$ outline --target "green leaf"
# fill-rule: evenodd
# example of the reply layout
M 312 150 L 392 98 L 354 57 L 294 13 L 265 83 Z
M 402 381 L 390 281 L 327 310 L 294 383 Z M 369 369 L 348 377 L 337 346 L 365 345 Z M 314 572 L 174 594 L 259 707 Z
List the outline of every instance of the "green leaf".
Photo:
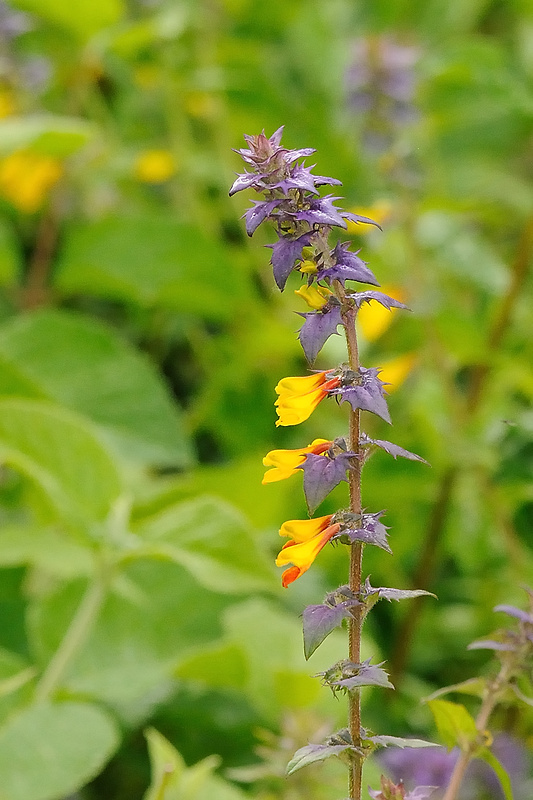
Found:
M 219 639 L 221 635 L 220 617 L 230 598 L 214 594 L 199 585 L 183 568 L 168 562 L 145 561 L 131 564 L 123 568 L 120 579 L 106 600 L 86 642 L 71 665 L 64 679 L 66 690 L 102 700 L 113 705 L 130 721 L 142 718 L 159 696 L 155 690 L 167 685 L 181 656 Z M 29 637 L 32 651 L 39 664 L 45 665 L 57 648 L 78 607 L 86 585 L 84 581 L 78 580 L 57 588 L 46 596 L 32 600 L 28 616 Z
M 387 735 L 372 735 L 365 738 L 365 741 L 371 742 L 375 745 L 384 747 L 391 746 L 402 748 L 412 748 L 416 749 L 432 747 L 440 747 L 440 745 L 424 740 L 413 738 L 405 738 Z
M 508 773 L 490 749 L 486 748 L 481 748 L 476 754 L 476 756 L 486 762 L 493 769 L 497 776 L 505 796 L 505 800 L 513 800 L 513 795 L 511 782 Z
M 262 590 L 273 590 L 275 586 L 275 575 L 265 555 L 260 549 L 244 518 L 237 510 L 220 500 L 206 497 L 176 504 L 143 521 L 135 530 L 147 545 L 131 557 L 166 557 L 185 567 L 203 585 L 215 591 L 235 593 Z
M 72 117 L 65 117 L 47 114 L 36 114 L 23 117 L 9 117 L 0 121 L 0 154 L 5 155 L 24 148 L 30 148 L 35 152 L 54 157 L 66 157 L 76 152 L 86 144 L 95 135 L 95 128 L 85 120 Z
M 0 797 L 4 800 L 55 800 L 78 790 L 96 775 L 117 748 L 119 741 L 116 726 L 108 714 L 95 706 L 83 703 L 66 702 L 55 704 L 43 704 L 30 706 L 11 718 L 0 730 Z
M 53 507 L 72 523 L 86 525 L 89 521 L 103 520 L 109 513 L 121 490 L 121 485 L 116 466 L 89 423 L 68 411 L 39 401 L 18 399 L 0 399 L 0 460 L 16 469 L 37 484 Z
M 123 0 L 80 0 L 75 5 L 64 0 L 12 0 L 12 5 L 23 10 L 28 11 L 41 17 L 47 21 L 59 25 L 83 39 L 88 38 L 99 31 L 119 21 L 124 12 L 124 5 Z
M 311 764 L 319 762 L 334 756 L 339 756 L 344 753 L 355 752 L 353 746 L 349 744 L 343 745 L 327 745 L 329 744 L 320 745 L 310 744 L 299 749 L 287 765 L 287 774 L 290 775 L 303 768 Z
M 182 467 L 189 465 L 192 458 L 181 415 L 167 388 L 150 362 L 127 344 L 111 329 L 94 320 L 60 311 L 43 311 L 13 319 L 0 328 L 0 357 L 8 367 L 5 378 L 0 369 L 0 392 L 29 395 L 38 393 L 88 417 L 99 425 L 112 445 L 123 455 L 159 465 Z
M 179 752 L 155 729 L 151 728 L 144 731 L 147 740 L 152 770 L 152 782 L 142 800 L 213 800 L 245 800 L 245 794 L 213 773 L 220 764 L 219 756 L 211 756 L 188 768 Z
M 479 677 L 468 679 L 462 682 L 439 689 L 426 698 L 426 702 L 433 700 L 443 695 L 454 692 L 462 693 L 479 697 L 483 696 L 486 686 L 486 679 Z
M 479 736 L 474 719 L 463 705 L 437 699 L 428 701 L 428 705 L 434 717 L 439 733 L 448 749 L 458 746 L 464 751 L 468 751 L 477 740 Z
M 209 238 L 200 226 L 181 223 L 165 217 L 130 217 L 113 217 L 98 221 L 72 226 L 66 231 L 64 244 L 57 267 L 55 286 L 67 295 L 85 294 L 134 302 L 144 307 L 161 307 L 209 318 L 230 320 L 239 307 L 239 302 L 248 295 L 244 293 L 245 285 L 233 261 L 228 258 L 227 251 L 214 239 Z
M 38 567 L 51 575 L 63 578 L 70 578 L 80 575 L 89 575 L 94 567 L 94 559 L 91 551 L 57 529 L 40 526 L 7 525 L 0 529 L 0 566 L 7 566 L 30 565 Z

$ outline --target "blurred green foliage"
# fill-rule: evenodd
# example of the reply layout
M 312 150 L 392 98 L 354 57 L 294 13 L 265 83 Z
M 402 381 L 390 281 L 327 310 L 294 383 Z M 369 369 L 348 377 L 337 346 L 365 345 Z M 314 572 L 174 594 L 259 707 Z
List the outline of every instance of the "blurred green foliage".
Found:
M 379 733 L 435 737 L 429 713 L 418 701 L 436 688 L 477 674 L 483 654 L 464 650 L 468 642 L 494 627 L 491 609 L 496 602 L 521 603 L 519 584 L 533 582 L 533 331 L 531 266 L 533 247 L 533 6 L 524 0 L 328 0 L 269 0 L 11 0 L 0 5 L 0 796 L 4 800 L 59 800 L 75 791 L 82 800 L 179 800 L 312 797 L 316 800 L 345 793 L 341 765 L 313 768 L 286 781 L 282 770 L 295 749 L 343 724 L 344 709 L 311 676 L 345 654 L 344 635 L 336 631 L 307 664 L 303 659 L 299 613 L 346 579 L 345 548 L 329 548 L 299 582 L 283 593 L 272 565 L 280 523 L 306 514 L 298 478 L 262 488 L 261 457 L 271 448 L 296 447 L 344 433 L 345 409 L 320 407 L 303 429 L 274 429 L 273 387 L 281 377 L 306 371 L 293 310 L 305 310 L 292 282 L 281 297 L 275 292 L 265 249 L 273 234 L 260 229 L 250 244 L 240 219 L 249 198 L 228 198 L 244 133 L 272 132 L 284 123 L 287 147 L 316 147 L 317 173 L 341 178 L 345 208 L 382 209 L 384 232 L 348 232 L 382 283 L 402 293 L 414 314 L 392 316 L 382 330 L 361 329 L 364 365 L 396 364 L 398 388 L 390 397 L 394 434 L 378 419 L 366 419 L 369 434 L 391 439 L 430 460 L 432 469 L 377 453 L 364 470 L 364 504 L 371 512 L 386 508 L 394 557 L 368 549 L 364 564 L 375 586 L 428 588 L 440 599 L 378 605 L 365 627 L 365 657 L 387 658 L 398 687 L 394 695 L 365 694 L 365 721 Z M 496 725 L 531 742 L 533 717 L 503 710 Z M 345 359 L 342 340 L 333 336 L 318 359 L 326 367 Z M 323 515 L 347 503 L 342 486 L 319 509 Z

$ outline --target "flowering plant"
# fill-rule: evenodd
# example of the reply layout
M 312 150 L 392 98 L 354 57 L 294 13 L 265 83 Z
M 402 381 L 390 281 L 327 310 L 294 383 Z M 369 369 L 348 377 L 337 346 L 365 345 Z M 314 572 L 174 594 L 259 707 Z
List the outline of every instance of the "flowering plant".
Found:
M 365 758 L 380 746 L 431 747 L 431 742 L 375 734 L 362 726 L 360 695 L 362 686 L 394 688 L 382 666 L 361 658 L 361 633 L 364 619 L 378 599 L 397 600 L 427 595 L 429 591 L 374 588 L 361 576 L 364 545 L 373 545 L 390 552 L 386 526 L 380 521 L 384 512 L 365 513 L 361 501 L 361 473 L 367 457 L 376 447 L 392 455 L 424 462 L 423 458 L 388 441 L 370 438 L 361 428 L 361 411 L 371 412 L 390 424 L 385 387 L 377 367 L 366 368 L 360 363 L 355 321 L 362 304 L 377 303 L 387 309 L 407 307 L 401 302 L 376 289 L 357 291 L 351 287 L 352 282 L 380 286 L 367 264 L 341 240 L 331 246 L 329 239 L 333 229 L 345 229 L 348 223 L 380 226 L 368 217 L 338 209 L 334 195 L 320 196 L 318 186 L 339 185 L 338 179 L 315 175 L 303 160 L 315 151 L 310 148 L 291 150 L 281 146 L 282 127 L 269 138 L 263 133 L 245 137 L 248 147 L 238 151 L 248 168 L 234 180 L 229 195 L 251 187 L 263 196 L 244 213 L 247 233 L 251 236 L 265 219 L 274 223 L 278 240 L 270 245 L 274 281 L 283 292 L 292 273 L 298 273 L 303 283 L 296 293 L 306 301 L 311 310 L 306 313 L 298 337 L 310 366 L 328 339 L 342 327 L 347 343 L 347 362 L 326 370 L 312 371 L 308 375 L 283 378 L 276 387 L 277 426 L 292 426 L 306 421 L 320 402 L 330 397 L 349 405 L 349 433 L 334 440 L 316 439 L 309 445 L 292 450 L 272 450 L 264 457 L 265 483 L 283 480 L 302 469 L 305 496 L 310 516 L 336 485 L 346 480 L 349 487 L 350 507 L 322 517 L 283 522 L 279 534 L 289 539 L 279 553 L 275 564 L 287 567 L 281 578 L 285 588 L 306 572 L 329 541 L 347 545 L 350 558 L 348 583 L 329 593 L 322 604 L 308 606 L 303 613 L 304 652 L 307 659 L 331 632 L 347 619 L 349 634 L 349 654 L 320 675 L 334 693 L 347 693 L 349 701 L 348 726 L 329 737 L 325 743 L 307 745 L 296 752 L 288 767 L 289 774 L 309 764 L 337 755 L 348 764 L 350 800 L 360 800 L 362 789 L 362 769 Z M 381 793 L 373 792 L 372 797 L 427 797 L 431 787 L 420 787 L 407 796 L 402 787 L 383 781 Z

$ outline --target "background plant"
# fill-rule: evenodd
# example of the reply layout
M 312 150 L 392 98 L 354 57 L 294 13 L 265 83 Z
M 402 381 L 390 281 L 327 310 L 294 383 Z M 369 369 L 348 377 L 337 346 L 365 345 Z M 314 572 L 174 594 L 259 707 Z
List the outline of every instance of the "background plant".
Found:
M 415 311 L 377 327 L 360 315 L 362 349 L 367 363 L 393 363 L 406 384 L 389 401 L 402 446 L 427 457 L 431 471 L 409 462 L 372 458 L 365 471 L 367 506 L 380 509 L 386 484 L 388 521 L 395 533 L 394 559 L 368 558 L 373 585 L 430 587 L 440 598 L 421 607 L 379 603 L 366 629 L 368 652 L 393 661 L 397 691 L 386 707 L 370 694 L 364 704 L 369 727 L 423 738 L 432 736 L 429 712 L 412 701 L 476 672 L 482 659 L 465 645 L 491 627 L 493 603 L 520 603 L 519 583 L 531 583 L 531 184 L 531 12 L 526 5 L 433 0 L 422 4 L 323 2 L 130 2 L 55 3 L 19 0 L 2 6 L 0 225 L 2 450 L 0 561 L 2 577 L 2 789 L 16 800 L 11 753 L 40 752 L 39 741 L 54 743 L 57 770 L 45 780 L 43 763 L 23 764 L 29 782 L 19 790 L 25 799 L 63 796 L 100 774 L 83 792 L 85 798 L 142 796 L 151 779 L 143 728 L 150 724 L 171 740 L 189 765 L 218 752 L 226 769 L 255 762 L 252 731 L 261 726 L 269 746 L 257 780 L 242 790 L 256 796 L 329 795 L 337 776 L 300 773 L 291 786 L 279 775 L 288 751 L 306 744 L 324 724 L 339 728 L 338 707 L 310 678 L 336 659 L 332 637 L 304 664 L 295 613 L 344 580 L 343 561 L 334 549 L 287 593 L 281 594 L 267 553 L 280 520 L 298 516 L 291 486 L 261 487 L 261 458 L 272 446 L 272 387 L 281 375 L 298 375 L 305 367 L 295 332 L 294 299 L 275 295 L 261 247 L 250 248 L 239 218 L 247 202 L 227 199 L 242 131 L 274 130 L 287 120 L 287 146 L 309 143 L 320 153 L 316 172 L 342 176 L 345 207 L 383 220 L 384 234 L 351 232 L 385 286 Z M 499 709 L 493 723 L 528 742 L 532 717 Z M 309 439 L 341 435 L 336 422 L 318 408 L 309 424 Z M 86 594 L 83 617 L 52 673 L 48 669 Z M 78 762 L 53 733 L 64 728 L 85 745 Z M 259 614 L 269 657 L 260 660 L 255 620 Z M 334 336 L 317 367 L 339 361 Z M 298 447 L 290 429 L 281 429 L 279 447 Z M 38 683 L 50 699 L 37 707 L 33 699 Z M 384 439 L 385 424 L 370 433 Z

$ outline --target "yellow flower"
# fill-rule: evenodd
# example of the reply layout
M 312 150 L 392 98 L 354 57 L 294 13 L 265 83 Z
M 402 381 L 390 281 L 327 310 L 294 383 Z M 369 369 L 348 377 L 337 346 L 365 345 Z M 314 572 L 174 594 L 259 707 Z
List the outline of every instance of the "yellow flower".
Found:
M 390 218 L 392 211 L 392 204 L 387 200 L 383 199 L 377 201 L 370 206 L 366 207 L 355 207 L 350 209 L 351 212 L 361 216 L 365 216 L 382 225 Z M 347 232 L 350 234 L 365 235 L 374 227 L 363 223 L 356 223 L 347 219 Z
M 366 340 L 370 342 L 377 340 L 388 328 L 393 320 L 396 309 L 388 309 L 375 301 L 370 303 L 363 303 L 357 314 L 357 319 L 360 330 Z M 401 302 L 405 301 L 404 294 L 400 288 L 393 286 L 384 286 L 379 290 Z
M 307 259 L 303 261 L 300 265 L 299 270 L 301 273 L 308 274 L 314 274 L 318 271 L 318 267 L 315 261 Z
M 141 182 L 158 184 L 168 181 L 176 171 L 176 166 L 175 161 L 172 155 L 169 151 L 162 149 L 155 149 L 151 150 L 147 150 L 139 154 L 135 163 L 135 176 Z
M 389 394 L 399 387 L 404 381 L 413 368 L 416 358 L 414 353 L 409 353 L 397 357 L 384 363 L 380 368 L 379 379 L 391 385 L 385 388 Z
M 297 472 L 297 467 L 305 462 L 306 454 L 311 453 L 319 455 L 330 447 L 331 441 L 320 439 L 315 439 L 311 444 L 306 447 L 292 450 L 282 450 L 282 449 L 270 451 L 263 459 L 263 465 L 269 467 L 274 467 L 274 469 L 268 470 L 263 477 L 262 483 L 265 484 L 282 480 L 289 477 Z
M 294 564 L 282 574 L 282 584 L 285 588 L 304 573 L 311 565 L 320 551 L 325 545 L 340 529 L 340 523 L 331 524 L 332 514 L 314 519 L 306 520 L 291 520 L 283 524 L 280 530 L 280 535 L 291 537 L 290 541 L 286 543 L 278 555 L 276 562 L 277 567 L 289 564 Z
M 12 90 L 3 87 L 0 91 L 0 119 L 3 119 L 15 113 L 16 107 L 15 99 Z
M 0 193 L 18 209 L 27 213 L 32 213 L 38 210 L 43 203 L 52 187 L 63 174 L 63 166 L 57 159 L 27 150 L 19 150 L 0 160 Z
M 306 302 L 308 306 L 316 310 L 320 310 L 326 304 L 329 297 L 333 294 L 332 291 L 325 287 L 317 286 L 311 286 L 303 285 L 300 289 L 295 290 L 295 294 L 302 298 Z
M 298 424 L 306 420 L 323 398 L 327 396 L 328 391 L 339 385 L 338 377 L 326 381 L 326 372 L 319 372 L 309 376 L 283 378 L 274 389 L 279 396 L 275 403 L 277 413 L 279 418 L 276 422 L 276 426 L 286 426 Z

